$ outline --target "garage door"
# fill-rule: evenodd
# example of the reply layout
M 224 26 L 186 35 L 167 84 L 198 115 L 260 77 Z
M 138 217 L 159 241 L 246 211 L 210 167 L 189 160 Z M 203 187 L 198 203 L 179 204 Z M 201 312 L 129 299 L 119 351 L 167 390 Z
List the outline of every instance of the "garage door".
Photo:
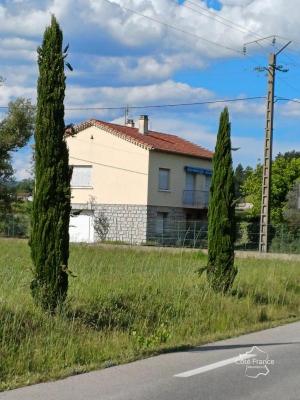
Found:
M 70 242 L 94 242 L 93 216 L 91 215 L 87 215 L 81 214 L 77 216 L 71 216 L 70 221 L 69 233 L 70 237 Z

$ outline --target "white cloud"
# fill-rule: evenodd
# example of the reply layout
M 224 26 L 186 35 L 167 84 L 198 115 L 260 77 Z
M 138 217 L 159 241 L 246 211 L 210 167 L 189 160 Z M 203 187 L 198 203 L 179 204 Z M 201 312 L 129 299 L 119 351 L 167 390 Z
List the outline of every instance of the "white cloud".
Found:
M 27 64 L 19 64 L 17 65 L 5 65 L 1 66 L 1 74 L 5 79 L 4 86 L 1 87 L 0 92 L 1 97 L 1 91 L 9 90 L 9 96 L 13 94 L 13 90 L 7 88 L 11 86 L 16 86 L 27 87 L 31 85 L 36 83 L 37 73 L 37 65 Z M 24 89 L 19 89 L 18 92 L 22 91 Z
M 67 89 L 66 103 L 74 105 L 83 105 L 81 104 L 102 106 L 109 105 L 113 106 L 136 105 L 148 105 L 153 103 L 156 104 L 168 102 L 182 102 L 212 98 L 213 93 L 204 88 L 194 88 L 187 84 L 173 81 L 172 80 L 168 80 L 161 83 L 139 86 L 117 87 L 99 87 L 85 88 L 73 86 L 69 86 Z
M 215 146 L 216 137 L 216 133 L 211 132 L 205 127 L 200 123 L 195 122 L 181 119 L 177 117 L 173 118 L 169 116 L 165 117 L 160 117 L 154 116 L 152 120 L 150 118 L 150 129 L 156 131 L 168 133 L 177 135 L 209 149 L 213 150 Z
M 217 103 L 209 105 L 208 108 L 212 110 L 218 110 L 219 112 L 223 110 L 226 105 L 229 109 L 231 114 L 234 115 L 238 114 L 242 115 L 255 116 L 261 116 L 265 114 L 265 110 L 266 108 L 265 104 L 265 100 L 245 100 L 243 101 L 237 101 L 225 103 Z M 242 94 L 241 96 L 237 96 L 237 98 L 244 98 L 248 96 Z
M 35 103 L 36 95 L 36 46 L 41 42 L 44 29 L 49 24 L 51 13 L 55 13 L 63 29 L 65 38 L 71 42 L 71 58 L 86 61 L 87 68 L 83 61 L 79 69 L 75 62 L 72 84 L 67 86 L 66 105 L 90 107 L 135 105 L 200 101 L 219 97 L 217 93 L 176 81 L 173 73 L 190 68 L 202 69 L 212 61 L 232 57 L 238 55 L 221 47 L 215 46 L 193 36 L 184 34 L 123 9 L 118 4 L 210 40 L 240 50 L 244 41 L 255 39 L 253 35 L 229 28 L 220 23 L 181 6 L 175 0 L 110 0 L 111 4 L 104 0 L 14 0 L 0 3 L 0 57 L 4 61 L 0 71 L 7 79 L 5 86 L 0 88 L 0 104 L 4 105 L 17 96 L 29 97 Z M 297 39 L 300 35 L 299 12 L 299 0 L 221 0 L 223 8 L 215 14 L 229 19 L 242 26 L 263 36 L 274 33 Z M 186 112 L 182 119 L 168 117 L 152 120 L 155 127 L 165 126 L 167 131 L 181 130 L 186 137 L 198 139 L 209 148 L 213 148 L 215 135 L 206 127 L 190 121 Z M 265 106 L 264 101 L 253 102 L 228 103 L 232 115 L 263 116 Z M 241 138 L 238 134 L 233 136 L 233 140 L 242 140 L 233 144 L 241 149 L 234 157 L 255 158 L 260 141 L 256 142 L 249 138 Z M 279 106 L 281 116 L 300 117 L 300 107 L 294 103 Z M 119 116 L 120 112 L 99 112 L 91 111 L 88 117 L 113 118 Z M 217 115 L 224 104 L 203 108 L 211 116 Z M 109 77 L 104 87 L 92 82 L 97 79 L 97 75 Z M 67 117 L 72 119 L 88 116 L 84 112 L 68 112 Z M 205 1 L 193 0 L 205 8 Z M 81 78 L 78 85 L 73 84 L 77 76 Z M 294 42 L 293 47 L 299 50 L 299 42 Z M 90 73 L 89 88 L 84 80 L 89 78 Z M 259 47 L 255 46 L 252 51 L 259 51 Z M 197 6 L 188 4 L 196 10 Z
M 26 153 L 22 151 L 17 152 L 13 153 L 13 164 L 16 180 L 20 180 L 32 177 L 32 172 L 31 174 L 32 166 L 32 152 L 31 150 Z M 27 145 L 28 149 L 29 151 L 29 147 Z
M 32 50 L 37 48 L 37 42 L 18 37 L 9 37 L 1 40 L 1 47 L 4 49 L 16 49 L 21 50 L 28 49 Z
M 295 101 L 288 101 L 287 103 L 277 106 L 279 109 L 280 114 L 286 117 L 300 118 L 300 99 L 292 99 Z
M 36 96 L 36 89 L 31 87 L 26 87 L 19 85 L 13 85 L 9 86 L 5 84 L 1 87 L 0 92 L 0 105 L 7 105 L 9 102 L 17 97 L 24 97 L 32 100 L 33 104 L 35 102 Z
M 187 84 L 168 80 L 155 84 L 135 86 L 115 87 L 95 87 L 85 88 L 77 86 L 69 86 L 67 89 L 66 102 L 66 108 L 75 107 L 82 107 L 83 104 L 85 108 L 110 107 L 141 106 L 146 105 L 189 102 L 212 98 L 214 93 L 204 88 L 194 88 Z M 109 119 L 116 118 L 125 112 L 122 110 L 114 111 L 106 110 L 108 111 L 94 110 L 70 111 L 66 110 L 66 118 L 73 120 L 93 118 L 104 119 Z M 142 108 L 139 113 L 146 112 Z
M 121 7 L 134 10 L 138 13 L 143 14 L 210 40 L 239 49 L 245 40 L 253 38 L 253 36 L 237 30 L 233 30 L 217 21 L 196 12 L 204 13 L 196 5 L 186 4 L 194 10 L 183 7 L 173 0 L 70 0 L 43 0 L 24 2 L 18 6 L 12 2 L 0 6 L 0 32 L 15 35 L 36 36 L 40 37 L 45 27 L 49 23 L 51 13 L 55 13 L 66 33 L 71 32 L 76 36 L 82 27 L 89 29 L 98 27 L 100 35 L 105 31 L 119 42 L 130 47 L 142 47 L 145 52 L 148 46 L 150 52 L 156 49 L 166 54 L 177 53 L 197 53 L 199 57 L 212 58 L 234 55 L 226 50 L 196 38 L 174 30 L 131 12 Z M 220 11 L 216 11 L 215 15 L 227 18 L 244 27 L 262 35 L 274 33 L 297 38 L 300 34 L 300 27 L 298 23 L 298 0 L 222 0 L 223 7 Z M 193 0 L 202 7 L 206 7 L 204 2 Z
M 177 48 L 185 51 L 188 49 L 201 55 L 213 58 L 228 55 L 228 51 L 191 36 L 181 33 L 129 11 L 131 9 L 143 14 L 210 40 L 241 50 L 244 40 L 254 38 L 251 34 L 232 29 L 210 18 L 203 16 L 203 10 L 194 5 L 188 3 L 189 9 L 179 5 L 171 0 L 110 0 L 111 5 L 106 1 L 88 0 L 88 6 L 84 8 L 82 14 L 92 23 L 107 31 L 115 38 L 122 43 L 131 46 L 149 46 L 156 42 L 160 49 Z M 263 35 L 275 33 L 287 36 L 298 37 L 300 33 L 298 14 L 294 11 L 298 8 L 298 0 L 243 0 L 239 1 L 225 0 L 221 3 L 225 6 L 220 11 L 216 11 L 215 15 L 227 18 L 242 26 L 246 30 L 254 31 L 258 34 Z M 199 1 L 200 7 L 205 7 L 204 3 Z
M 132 83 L 136 84 L 140 82 L 146 83 L 156 81 L 156 82 L 168 79 L 174 72 L 183 68 L 188 68 L 192 65 L 194 67 L 203 68 L 205 64 L 202 60 L 195 56 L 179 54 L 165 55 L 154 54 L 153 56 L 127 56 L 103 57 L 105 56 L 95 57 L 89 56 L 85 57 L 86 61 L 89 63 L 93 70 L 92 74 L 96 77 L 114 77 L 122 82 Z
M 36 54 L 37 42 L 18 37 L 5 37 L 0 40 L 0 56 L 2 60 L 20 60 L 20 59 L 28 61 L 35 61 L 37 57 Z
M 30 36 L 40 36 L 47 25 L 49 25 L 51 14 L 55 14 L 58 19 L 62 19 L 68 15 L 69 11 L 71 12 L 72 8 L 71 9 L 72 2 L 69 0 L 53 0 L 50 2 L 44 0 L 44 1 L 33 2 L 31 7 L 24 7 L 19 6 L 10 8 L 10 6 L 5 7 L 0 4 L 0 33 L 4 33 L 16 35 L 16 34 Z
M 19 4 L 8 2 L 0 6 L 0 57 L 4 59 L 36 61 L 36 47 L 40 42 L 45 26 L 49 24 L 51 12 L 55 13 L 64 31 L 64 35 L 75 43 L 85 33 L 91 37 L 96 46 L 98 37 L 108 36 L 112 49 L 116 46 L 123 46 L 122 53 L 113 51 L 109 54 L 110 49 L 105 48 L 102 56 L 92 56 L 88 53 L 92 51 L 89 43 L 81 43 L 76 55 L 88 61 L 89 72 L 85 67 L 86 75 L 81 78 L 88 78 L 89 73 L 96 78 L 97 74 L 107 76 L 112 80 L 116 77 L 118 83 L 131 84 L 160 82 L 172 78 L 174 72 L 191 67 L 199 69 L 208 65 L 210 60 L 239 55 L 225 49 L 161 25 L 125 10 L 121 6 L 135 10 L 141 13 L 221 44 L 240 50 L 245 40 L 255 39 L 252 35 L 230 28 L 180 5 L 173 0 L 101 0 L 28 0 Z M 230 19 L 246 28 L 261 34 L 275 33 L 298 38 L 300 34 L 299 18 L 296 11 L 298 0 L 224 0 L 222 9 L 214 14 Z M 206 7 L 203 1 L 193 0 L 202 7 Z M 196 5 L 187 4 L 200 12 Z M 251 48 L 258 50 L 258 46 Z
M 231 6 L 245 7 L 249 5 L 255 1 L 251 0 L 221 0 L 222 5 L 227 6 Z

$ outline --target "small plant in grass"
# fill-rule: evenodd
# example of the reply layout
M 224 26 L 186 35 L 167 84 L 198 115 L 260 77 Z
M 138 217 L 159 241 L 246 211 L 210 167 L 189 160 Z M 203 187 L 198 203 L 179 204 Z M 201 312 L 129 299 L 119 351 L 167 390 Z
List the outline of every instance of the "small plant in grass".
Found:
M 134 340 L 134 342 L 137 348 L 149 348 L 161 345 L 162 344 L 167 342 L 171 337 L 171 333 L 167 323 L 162 322 L 154 331 L 154 332 L 148 335 L 139 333 L 135 330 L 134 330 L 130 333 Z
M 210 192 L 211 193 L 208 214 L 208 254 L 207 275 L 210 286 L 217 292 L 226 292 L 231 288 L 238 270 L 234 266 L 235 215 L 235 206 L 234 202 L 235 198 L 234 175 L 232 165 L 230 127 L 228 108 L 225 108 L 220 117 L 220 121 L 215 152 L 213 159 L 213 171 L 212 182 Z
M 109 231 L 109 227 L 110 227 L 108 219 L 103 212 L 99 212 L 94 218 L 94 230 L 98 239 L 101 241 L 105 241 L 107 237 Z

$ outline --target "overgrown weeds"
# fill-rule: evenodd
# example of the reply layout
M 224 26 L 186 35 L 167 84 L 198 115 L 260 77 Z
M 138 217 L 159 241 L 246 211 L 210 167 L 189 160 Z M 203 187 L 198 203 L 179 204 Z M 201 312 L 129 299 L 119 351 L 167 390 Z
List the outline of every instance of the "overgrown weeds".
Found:
M 237 260 L 239 272 L 232 292 L 226 296 L 213 293 L 206 283 L 205 276 L 199 277 L 195 270 L 206 261 L 201 253 L 187 252 L 180 254 L 153 251 L 145 252 L 128 248 L 108 249 L 90 246 L 71 246 L 70 268 L 78 277 L 71 279 L 68 301 L 59 314 L 51 316 L 35 307 L 32 301 L 29 288 L 31 277 L 29 250 L 25 241 L 11 240 L 1 240 L 0 277 L 1 282 L 0 307 L 0 386 L 2 390 L 45 380 L 53 379 L 94 369 L 107 367 L 171 349 L 198 344 L 266 327 L 300 317 L 300 282 L 299 265 L 292 262 L 265 260 Z

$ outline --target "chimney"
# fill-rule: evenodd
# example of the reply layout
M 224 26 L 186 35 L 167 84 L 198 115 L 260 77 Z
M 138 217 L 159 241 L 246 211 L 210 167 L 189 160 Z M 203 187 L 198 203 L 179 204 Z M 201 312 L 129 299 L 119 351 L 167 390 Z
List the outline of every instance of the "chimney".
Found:
M 146 115 L 141 115 L 139 119 L 139 133 L 143 134 L 147 134 L 148 132 L 148 116 Z
M 135 124 L 133 119 L 127 119 L 126 126 L 134 128 Z

